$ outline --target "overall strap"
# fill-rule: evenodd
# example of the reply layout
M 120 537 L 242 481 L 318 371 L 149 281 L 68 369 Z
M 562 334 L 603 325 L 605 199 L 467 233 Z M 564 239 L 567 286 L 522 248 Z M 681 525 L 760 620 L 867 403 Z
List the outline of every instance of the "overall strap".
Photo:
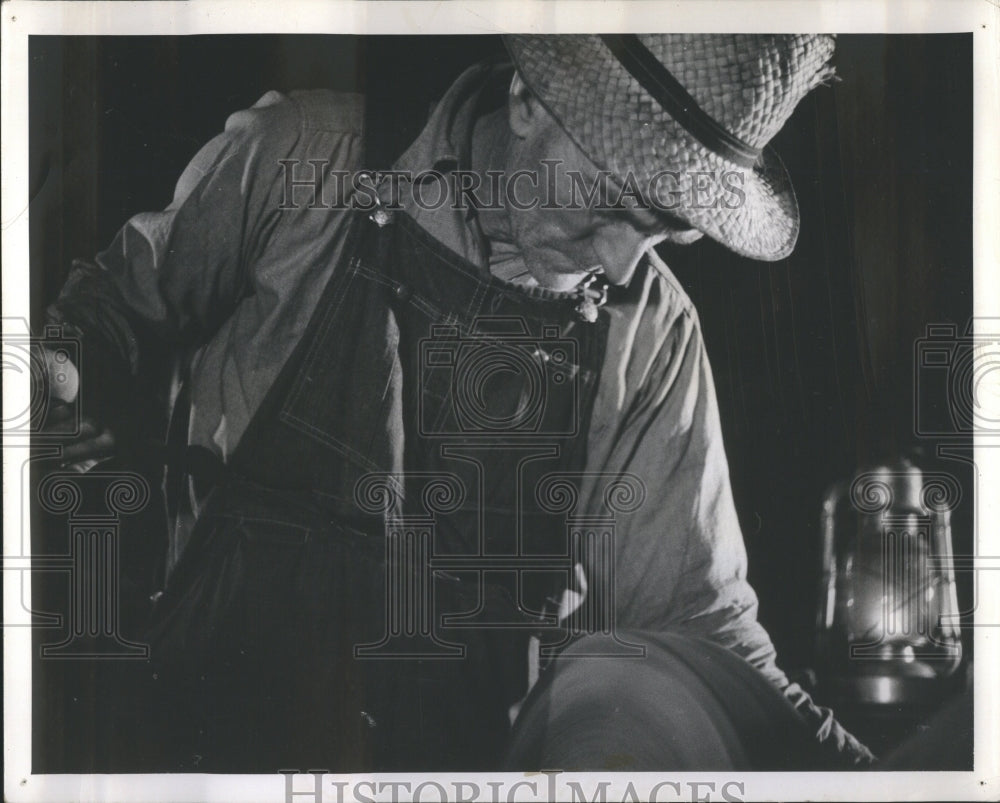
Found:
M 350 222 L 347 228 L 346 243 L 338 262 L 333 269 L 303 334 L 267 392 L 236 447 L 227 467 L 229 471 L 254 476 L 262 466 L 260 462 L 266 458 L 266 452 L 262 454 L 262 439 L 267 438 L 273 422 L 279 417 L 281 406 L 290 387 L 301 370 L 307 354 L 314 345 L 319 331 L 330 307 L 337 303 L 351 267 L 359 257 L 366 241 L 373 228 L 366 213 L 352 209 Z

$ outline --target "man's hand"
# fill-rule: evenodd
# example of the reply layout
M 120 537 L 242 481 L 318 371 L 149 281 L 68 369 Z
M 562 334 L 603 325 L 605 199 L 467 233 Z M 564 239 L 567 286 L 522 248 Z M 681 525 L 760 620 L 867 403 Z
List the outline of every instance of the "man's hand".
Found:
M 57 434 L 74 413 L 74 404 L 79 394 L 80 379 L 78 370 L 72 362 L 48 348 L 42 347 L 49 398 L 49 409 L 45 419 L 43 431 Z M 79 432 L 64 444 L 62 456 L 62 466 L 82 473 L 88 471 L 99 463 L 115 454 L 115 437 L 111 429 L 90 418 L 85 417 L 80 420 Z

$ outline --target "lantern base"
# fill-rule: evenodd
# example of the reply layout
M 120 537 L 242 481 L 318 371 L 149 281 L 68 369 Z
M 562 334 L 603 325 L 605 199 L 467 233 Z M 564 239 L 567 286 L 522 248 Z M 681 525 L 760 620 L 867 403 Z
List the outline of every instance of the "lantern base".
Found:
M 943 697 L 947 690 L 940 678 L 908 677 L 872 674 L 857 677 L 836 679 L 830 684 L 836 698 L 849 700 L 859 705 L 893 705 L 926 704 L 939 697 Z

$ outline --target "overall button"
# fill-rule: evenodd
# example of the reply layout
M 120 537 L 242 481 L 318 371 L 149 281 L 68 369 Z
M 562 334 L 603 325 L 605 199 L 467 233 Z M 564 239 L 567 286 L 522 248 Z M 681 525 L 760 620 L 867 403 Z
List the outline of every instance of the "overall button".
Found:
M 409 300 L 413 295 L 412 290 L 409 285 L 401 283 L 396 286 L 395 290 L 395 294 L 398 299 L 405 302 Z

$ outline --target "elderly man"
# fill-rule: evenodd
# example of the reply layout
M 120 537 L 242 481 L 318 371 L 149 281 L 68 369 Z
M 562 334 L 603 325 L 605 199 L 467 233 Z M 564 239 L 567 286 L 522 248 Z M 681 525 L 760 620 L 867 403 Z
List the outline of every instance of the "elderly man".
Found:
M 457 79 L 390 175 L 364 173 L 364 98 L 322 91 L 265 94 L 195 156 L 165 211 L 136 215 L 92 262 L 78 262 L 50 316 L 81 337 L 87 370 L 79 385 L 86 425 L 63 457 L 85 469 L 127 441 L 121 399 L 131 377 L 167 345 L 183 367 L 170 427 L 185 448 L 172 450 L 167 485 L 185 490 L 171 504 L 170 576 L 151 623 L 150 699 L 166 700 L 144 724 L 163 734 L 165 768 L 234 771 L 320 766 L 333 770 L 490 768 L 500 765 L 519 700 L 566 655 L 596 643 L 613 666 L 665 634 L 707 667 L 717 650 L 775 687 L 774 698 L 807 731 L 850 767 L 872 756 L 780 671 L 745 577 L 746 557 L 731 494 L 712 381 L 695 310 L 653 247 L 709 236 L 751 259 L 776 260 L 791 253 L 799 228 L 796 203 L 781 164 L 765 147 L 807 91 L 831 77 L 832 38 L 823 36 L 508 36 L 512 65 L 476 65 Z M 664 663 L 663 690 L 681 688 Z M 613 538 L 593 533 L 613 519 Z M 748 726 L 734 713 L 729 730 Z

